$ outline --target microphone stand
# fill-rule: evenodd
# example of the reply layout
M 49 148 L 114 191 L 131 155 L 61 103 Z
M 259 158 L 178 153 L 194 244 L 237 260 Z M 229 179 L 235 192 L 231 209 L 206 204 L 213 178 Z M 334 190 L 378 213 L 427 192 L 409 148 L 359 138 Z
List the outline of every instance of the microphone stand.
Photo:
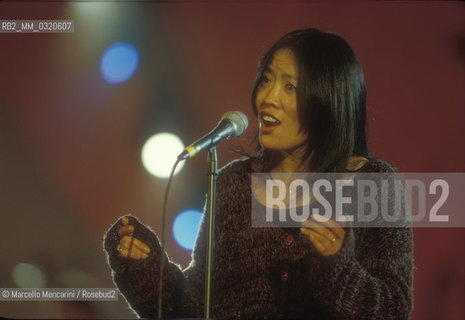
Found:
M 208 181 L 207 206 L 206 214 L 207 220 L 207 247 L 206 254 L 205 287 L 205 298 L 204 305 L 205 319 L 210 319 L 211 293 L 211 285 L 214 256 L 214 241 L 215 219 L 215 207 L 216 189 L 217 167 L 217 157 L 216 146 L 209 149 L 208 160 L 208 167 L 207 171 Z

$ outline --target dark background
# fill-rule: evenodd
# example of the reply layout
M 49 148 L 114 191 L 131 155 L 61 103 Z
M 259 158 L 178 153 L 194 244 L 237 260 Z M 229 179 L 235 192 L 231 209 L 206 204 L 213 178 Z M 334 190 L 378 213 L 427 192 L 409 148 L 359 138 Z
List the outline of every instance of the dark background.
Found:
M 110 224 L 123 214 L 132 213 L 160 233 L 162 202 L 166 180 L 153 177 L 145 171 L 140 159 L 141 146 L 151 134 L 163 131 L 177 133 L 186 145 L 212 128 L 225 111 L 240 110 L 247 114 L 251 123 L 245 137 L 220 144 L 218 151 L 221 165 L 237 157 L 231 150 L 249 142 L 257 127 L 253 120 L 249 98 L 257 62 L 264 51 L 283 34 L 296 28 L 315 27 L 339 33 L 353 46 L 365 71 L 368 93 L 369 143 L 373 155 L 385 159 L 404 172 L 465 172 L 465 5 L 459 2 L 383 1 L 363 2 L 217 2 L 22 2 L 2 1 L 0 5 L 0 19 L 73 19 L 76 32 L 69 34 L 0 34 L 0 256 L 0 288 L 15 287 L 11 274 L 16 263 L 33 263 L 45 273 L 45 287 L 114 287 L 102 248 L 102 236 Z M 414 319 L 464 319 L 465 231 L 452 229 L 415 229 Z M 121 296 L 118 302 L 0 302 L 0 317 L 103 317 L 112 318 L 133 317 Z M 206 188 L 204 154 L 189 161 L 175 180 L 171 195 L 169 225 L 179 210 L 203 207 Z M 129 81 L 119 84 L 107 84 L 99 72 L 100 56 L 109 45 L 121 41 L 130 42 L 140 51 L 139 69 Z M 171 259 L 185 267 L 190 262 L 190 252 L 178 246 L 169 232 L 167 248 Z

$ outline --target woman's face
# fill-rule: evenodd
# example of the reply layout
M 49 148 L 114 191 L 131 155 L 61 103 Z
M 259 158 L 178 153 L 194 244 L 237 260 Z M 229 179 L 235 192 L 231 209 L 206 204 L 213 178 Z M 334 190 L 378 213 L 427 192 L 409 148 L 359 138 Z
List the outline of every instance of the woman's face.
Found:
M 261 144 L 264 148 L 278 151 L 291 152 L 303 145 L 307 138 L 307 134 L 299 131 L 300 124 L 298 118 L 296 89 L 298 76 L 296 63 L 292 51 L 288 49 L 279 49 L 275 54 L 270 64 L 265 70 L 262 78 L 257 90 L 256 99 L 256 103 L 259 126 L 259 139 Z

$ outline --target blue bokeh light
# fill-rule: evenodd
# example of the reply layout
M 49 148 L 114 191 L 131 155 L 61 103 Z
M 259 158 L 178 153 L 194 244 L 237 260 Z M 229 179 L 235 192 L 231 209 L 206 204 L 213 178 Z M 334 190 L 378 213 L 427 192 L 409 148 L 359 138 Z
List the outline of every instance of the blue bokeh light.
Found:
M 180 246 L 186 249 L 191 250 L 193 249 L 198 232 L 201 220 L 203 213 L 198 210 L 185 210 L 177 215 L 174 221 L 173 226 L 173 231 L 174 237 Z
M 120 83 L 129 79 L 135 72 L 138 66 L 139 61 L 139 57 L 137 49 L 129 43 L 119 42 L 120 43 L 115 43 L 108 47 L 102 55 L 100 67 L 103 78 L 110 83 Z

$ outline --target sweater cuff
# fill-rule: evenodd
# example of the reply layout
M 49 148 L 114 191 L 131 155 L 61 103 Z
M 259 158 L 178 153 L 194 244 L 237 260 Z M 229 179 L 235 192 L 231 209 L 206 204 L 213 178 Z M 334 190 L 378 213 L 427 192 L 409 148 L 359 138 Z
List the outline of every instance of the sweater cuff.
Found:
M 129 215 L 125 216 L 129 220 L 129 224 L 134 226 L 133 236 L 147 245 L 151 251 L 146 259 L 137 260 L 121 257 L 117 249 L 120 242 L 118 231 L 122 226 L 122 217 L 119 218 L 107 231 L 104 238 L 104 248 L 107 254 L 107 258 L 110 265 L 114 272 L 119 273 L 124 273 L 124 272 L 139 268 L 143 269 L 161 258 L 161 247 L 157 237 L 153 231 L 139 222 L 139 221 L 136 217 Z

